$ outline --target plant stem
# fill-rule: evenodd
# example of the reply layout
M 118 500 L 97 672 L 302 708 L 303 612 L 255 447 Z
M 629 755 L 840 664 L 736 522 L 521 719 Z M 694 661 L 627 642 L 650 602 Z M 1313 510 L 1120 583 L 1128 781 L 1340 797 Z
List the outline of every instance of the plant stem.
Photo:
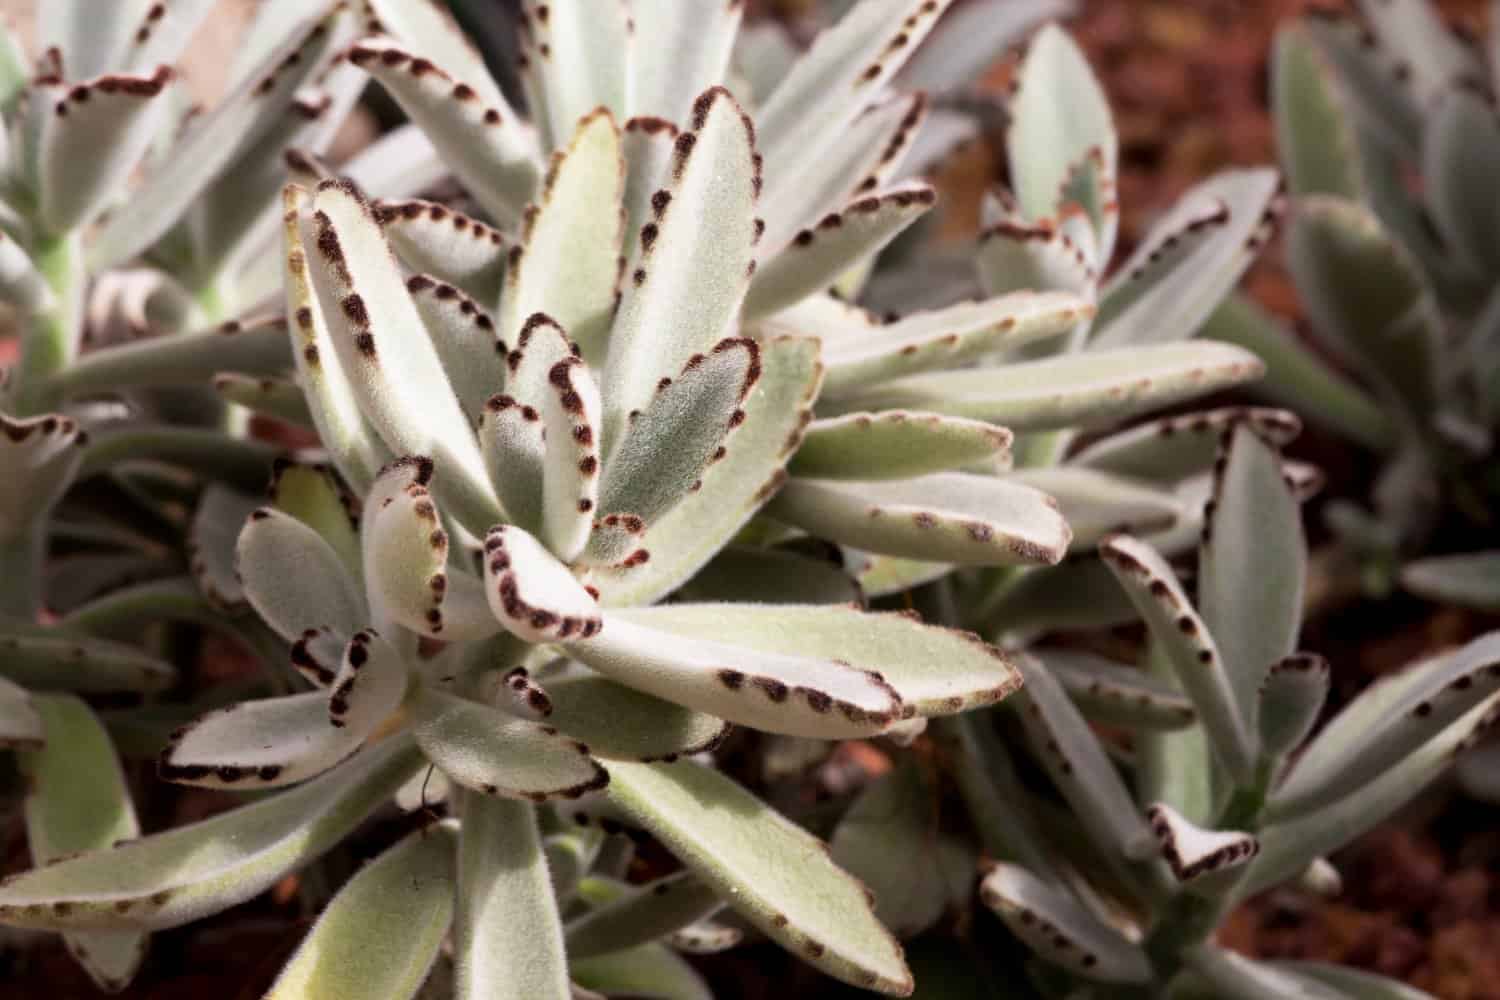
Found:
M 57 405 L 57 392 L 48 382 L 49 377 L 62 369 L 76 356 L 81 338 L 83 316 L 82 301 L 85 279 L 80 238 L 76 233 L 68 233 L 41 243 L 33 259 L 52 292 L 53 301 L 50 307 L 31 316 L 25 324 L 18 367 L 14 376 L 16 388 L 13 403 L 16 416 L 23 417 L 45 412 Z

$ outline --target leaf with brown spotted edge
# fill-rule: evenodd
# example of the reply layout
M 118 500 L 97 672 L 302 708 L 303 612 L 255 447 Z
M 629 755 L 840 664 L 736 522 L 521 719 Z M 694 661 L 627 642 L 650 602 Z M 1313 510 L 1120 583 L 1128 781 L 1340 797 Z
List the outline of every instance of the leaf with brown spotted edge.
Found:
M 1262 439 L 1276 446 L 1285 446 L 1300 434 L 1302 423 L 1295 414 L 1287 410 L 1258 407 L 1227 407 L 1164 417 L 1138 423 L 1129 428 L 1096 440 L 1070 457 L 1069 463 L 1136 478 L 1173 481 L 1210 469 L 1217 455 L 1222 434 L 1241 423 L 1247 424 Z
M 221 372 L 212 375 L 212 388 L 225 402 L 238 405 L 255 414 L 293 426 L 314 430 L 313 419 L 300 386 L 293 379 L 268 376 L 255 377 L 234 373 Z
M 687 121 L 694 99 L 704 90 L 729 78 L 731 58 L 746 6 L 738 0 L 695 6 L 689 16 L 683 16 L 685 9 L 675 0 L 630 0 L 629 11 L 636 37 L 641 40 L 629 61 L 629 115 L 650 116 L 672 122 Z M 671 58 L 661 58 L 662 53 L 671 53 Z
M 592 753 L 601 758 L 640 761 L 671 760 L 713 750 L 731 730 L 729 722 L 632 689 L 574 664 L 559 671 L 548 671 L 542 678 L 552 708 L 545 719 L 569 736 L 587 743 Z
M 397 254 L 412 271 L 452 284 L 476 300 L 486 310 L 492 311 L 499 302 L 506 271 L 507 241 L 501 232 L 480 221 L 439 203 L 418 199 L 378 201 L 375 206 L 376 215 Z
M 541 538 L 557 557 L 568 563 L 577 558 L 587 543 L 596 516 L 600 487 L 600 464 L 603 408 L 598 386 L 585 363 L 577 357 L 567 357 L 555 363 L 547 372 L 547 384 L 538 403 L 546 446 L 543 460 Z
M 494 615 L 504 627 L 526 642 L 545 643 L 588 638 L 596 634 L 601 628 L 600 610 L 594 597 L 567 567 L 534 536 L 514 525 L 492 528 L 485 539 L 484 550 L 486 595 Z
M 636 41 L 630 5 L 623 0 L 593 0 L 589 3 L 522 1 L 518 35 L 520 52 L 518 62 L 536 123 L 544 138 L 543 147 L 552 151 L 565 146 L 580 121 L 596 109 L 604 109 L 620 120 L 629 113 L 630 79 Z
M 186 544 L 191 572 L 203 596 L 213 605 L 227 611 L 242 609 L 245 604 L 244 590 L 235 569 L 237 539 L 242 526 L 260 501 L 238 493 L 220 484 L 210 484 L 203 492 L 191 523 Z
M 456 286 L 420 273 L 407 280 L 407 287 L 452 388 L 466 416 L 473 423 L 481 413 L 485 403 L 505 382 L 506 345 L 500 338 L 495 323 L 487 311 Z
M 1040 490 L 1055 500 L 1072 533 L 1070 550 L 1075 552 L 1093 547 L 1105 535 L 1117 531 L 1147 534 L 1172 528 L 1188 513 L 1181 498 L 1172 490 L 1091 469 L 1067 466 L 1046 466 L 1016 470 L 1007 479 Z

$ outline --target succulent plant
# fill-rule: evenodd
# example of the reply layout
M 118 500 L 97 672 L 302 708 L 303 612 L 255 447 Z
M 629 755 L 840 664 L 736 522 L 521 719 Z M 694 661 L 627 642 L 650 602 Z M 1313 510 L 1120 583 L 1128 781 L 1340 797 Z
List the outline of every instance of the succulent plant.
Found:
M 1448 27 L 1426 0 L 1362 0 L 1354 17 L 1320 14 L 1284 25 L 1277 38 L 1273 73 L 1277 138 L 1296 205 L 1286 259 L 1318 346 L 1355 377 L 1347 378 L 1287 335 L 1269 316 L 1243 300 L 1230 303 L 1213 319 L 1210 335 L 1250 346 L 1269 364 L 1265 392 L 1385 459 L 1371 512 L 1345 500 L 1329 505 L 1328 524 L 1360 564 L 1366 590 L 1384 594 L 1396 583 L 1436 600 L 1493 608 L 1500 605 L 1500 558 L 1489 552 L 1429 558 L 1434 532 L 1447 519 L 1470 538 L 1484 532 L 1496 486 L 1491 460 L 1500 387 L 1495 359 L 1494 257 L 1485 195 L 1475 179 L 1500 147 L 1494 110 L 1492 71 L 1483 52 Z

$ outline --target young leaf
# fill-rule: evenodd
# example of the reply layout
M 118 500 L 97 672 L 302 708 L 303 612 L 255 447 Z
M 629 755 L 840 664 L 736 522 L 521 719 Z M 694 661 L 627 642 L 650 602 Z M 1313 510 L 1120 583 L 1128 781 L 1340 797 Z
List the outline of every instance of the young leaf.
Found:
M 588 638 L 600 632 L 601 620 L 597 602 L 575 576 L 532 535 L 514 526 L 501 525 L 491 529 L 485 540 L 484 555 L 486 572 L 485 583 L 488 600 L 495 615 L 506 628 L 527 642 L 543 643 Z
M 1486 611 L 1500 608 L 1500 551 L 1483 551 L 1456 555 L 1431 557 L 1410 562 L 1401 570 L 1401 583 L 1406 589 L 1429 600 L 1460 605 Z
M 464 794 L 457 870 L 458 894 L 455 934 L 457 1000 L 565 1000 L 569 999 L 568 966 L 558 913 L 538 832 L 534 808 L 528 804 L 471 793 Z
M 954 473 L 941 473 L 897 481 L 843 482 L 832 480 L 791 479 L 769 506 L 770 515 L 837 542 L 874 552 L 927 560 L 980 565 L 1052 564 L 1062 559 L 1072 535 L 1054 500 L 1037 489 L 1002 478 Z
M 328 721 L 333 727 L 351 732 L 375 733 L 400 708 L 408 692 L 410 674 L 401 653 L 389 642 L 379 637 L 373 630 L 367 629 L 353 634 L 344 650 L 339 669 L 330 685 L 328 700 Z
M 863 673 L 899 700 L 903 715 L 943 715 L 994 703 L 1014 692 L 1021 678 L 1008 657 L 971 634 L 923 624 L 913 616 L 896 613 L 867 613 L 849 607 L 681 603 L 664 606 L 613 611 L 606 616 L 605 635 L 617 623 L 673 635 L 677 641 L 718 645 L 722 650 L 801 659 L 810 664 L 825 660 Z M 775 702 L 778 689 L 766 685 L 763 694 Z M 587 649 L 579 649 L 580 659 L 588 655 Z
M 15 307 L 23 316 L 47 308 L 52 304 L 54 297 L 49 285 L 25 250 L 17 241 L 14 227 L 6 225 L 10 232 L 0 231 L 0 300 Z
M 673 121 L 658 117 L 631 117 L 623 124 L 622 153 L 627 170 L 622 201 L 624 216 L 623 234 L 634 239 L 644 224 L 653 217 L 652 195 L 662 187 L 663 180 L 668 176 L 680 130 Z M 679 19 L 674 12 L 673 21 Z
M 31 704 L 46 735 L 45 745 L 22 754 L 17 762 L 29 780 L 24 812 L 32 863 L 40 868 L 72 854 L 106 849 L 119 841 L 139 837 L 140 829 L 122 770 L 102 723 L 84 703 L 71 695 L 39 696 Z M 138 931 L 71 932 L 65 936 L 66 945 L 102 990 L 118 993 L 133 977 L 147 948 L 147 935 Z
M 1073 974 L 1093 981 L 1124 984 L 1143 984 L 1151 981 L 1152 969 L 1144 952 L 1061 890 L 1047 884 L 1020 866 L 1001 862 L 985 877 L 980 886 L 980 899 L 1003 919 L 1010 931 L 1046 959 L 1060 965 Z
M 610 335 L 604 379 L 606 454 L 624 429 L 628 414 L 647 405 L 662 374 L 678 371 L 694 353 L 700 353 L 724 336 L 740 307 L 750 275 L 756 232 L 754 216 L 760 173 L 754 147 L 754 126 L 727 90 L 718 87 L 704 92 L 694 103 L 692 129 L 677 136 L 670 185 L 652 195 L 653 220 L 641 226 L 637 249 L 631 254 L 617 318 Z
M 906 376 L 839 400 L 836 409 L 843 413 L 860 409 L 915 408 L 998 423 L 1016 431 L 1053 429 L 1072 426 L 1094 426 L 1122 421 L 1149 410 L 1164 407 L 1258 378 L 1265 367 L 1247 351 L 1221 343 L 1187 342 L 1102 350 L 994 367 Z
M 632 115 L 651 116 L 675 123 L 687 120 L 695 96 L 728 77 L 730 60 L 744 12 L 743 3 L 729 2 L 696 8 L 691 17 L 684 17 L 681 6 L 672 0 L 631 0 L 629 11 L 636 37 L 649 45 L 649 50 L 637 50 L 629 62 L 629 110 Z M 673 53 L 670 59 L 659 58 L 660 53 Z
M 546 388 L 539 401 L 543 431 L 547 441 L 543 462 L 541 539 L 558 558 L 568 563 L 580 555 L 588 541 L 599 499 L 602 425 L 602 404 L 598 387 L 586 364 L 577 357 L 568 357 L 554 364 L 548 371 Z
M 978 421 L 903 410 L 874 413 L 856 413 L 812 422 L 790 468 L 793 474 L 802 477 L 863 480 L 900 479 L 984 464 L 1000 472 L 1010 467 L 1012 435 L 1007 429 Z
M 10 631 L 0 631 L 0 676 L 33 691 L 61 690 L 79 693 L 154 692 L 170 687 L 177 676 L 171 664 L 141 652 L 131 646 L 106 640 L 59 634 L 54 631 Z
M 1215 641 L 1201 617 L 1188 600 L 1175 574 L 1159 553 L 1145 543 L 1125 535 L 1115 535 L 1100 542 L 1100 554 L 1118 580 L 1156 640 L 1161 643 L 1183 688 L 1195 704 L 1220 762 L 1239 780 L 1248 776 L 1253 761 L 1254 747 Z
M 710 769 L 686 762 L 674 764 L 614 764 L 609 800 L 658 837 L 682 862 L 754 926 L 825 973 L 848 982 L 893 995 L 907 995 L 913 987 L 898 946 L 874 916 L 859 884 L 832 864 L 817 840 L 775 813 L 731 780 Z
M 1328 662 L 1319 656 L 1303 653 L 1289 656 L 1272 664 L 1261 683 L 1259 691 L 1257 719 L 1263 753 L 1272 756 L 1282 756 L 1299 747 L 1310 732 L 1326 699 L 1330 684 Z
M 417 770 L 418 758 L 407 739 L 394 739 L 326 775 L 300 787 L 204 820 L 22 873 L 0 886 L 0 915 L 14 925 L 60 929 L 157 928 L 177 926 L 223 910 L 255 896 L 340 841 Z
M 503 234 L 485 223 L 435 202 L 412 199 L 376 202 L 375 213 L 397 254 L 414 272 L 430 274 L 461 289 L 489 310 L 499 302 L 506 269 L 507 246 Z
M 727 722 L 642 693 L 591 672 L 576 670 L 546 676 L 546 688 L 552 707 L 547 721 L 568 735 L 586 742 L 592 753 L 601 758 L 639 761 L 670 760 L 711 750 L 720 743 L 732 727 Z
M 505 375 L 505 344 L 498 338 L 495 324 L 488 313 L 454 285 L 420 274 L 408 279 L 407 287 L 448 379 L 466 417 L 475 421 L 486 403 L 503 383 Z
M 689 873 L 675 873 L 644 885 L 571 921 L 564 930 L 569 959 L 579 959 L 622 950 L 648 943 L 714 914 L 724 906 L 714 890 Z
M 437 825 L 414 832 L 359 871 L 332 899 L 266 995 L 267 1000 L 291 1000 L 314 996 L 337 1000 L 376 996 L 405 1000 L 418 994 L 441 948 L 454 913 L 456 832 L 448 825 Z
M 386 39 L 374 38 L 359 42 L 349 51 L 349 59 L 375 77 L 428 137 L 442 159 L 462 181 L 467 191 L 504 227 L 520 219 L 523 205 L 531 196 L 539 176 L 537 142 L 535 131 L 507 106 L 491 86 L 482 94 L 472 79 L 455 80 L 448 69 L 431 59 L 418 55 Z
M 605 786 L 610 778 L 606 770 L 590 757 L 587 746 L 560 735 L 554 727 L 516 718 L 475 702 L 467 701 L 427 689 L 413 708 L 415 739 L 424 752 L 451 780 L 473 791 L 519 799 L 576 798 Z
M 522 403 L 509 394 L 496 394 L 486 402 L 484 412 L 480 414 L 476 431 L 491 482 L 495 487 L 508 520 L 520 529 L 535 533 L 540 532 L 543 508 L 543 468 L 545 457 L 544 433 L 539 412 L 531 405 Z
M 630 74 L 634 41 L 630 6 L 621 0 L 598 0 L 585 4 L 569 2 L 545 4 L 532 0 L 523 0 L 520 28 L 521 70 L 527 76 L 529 102 L 552 149 L 566 144 L 583 117 L 602 107 L 620 121 L 630 108 Z
M 845 558 L 850 570 L 864 595 L 872 599 L 894 595 L 948 575 L 955 568 L 952 564 L 915 560 L 863 552 L 852 548 L 844 548 Z
M 1183 503 L 1174 493 L 1110 474 L 1084 468 L 1057 466 L 1025 469 L 1012 473 L 1007 479 L 1044 492 L 1053 499 L 1072 533 L 1071 548 L 1075 550 L 1091 547 L 1111 531 L 1146 533 L 1172 527 L 1185 513 Z
M 525 214 L 518 250 L 512 250 L 500 316 L 501 334 L 513 338 L 527 318 L 539 312 L 551 316 L 566 330 L 592 365 L 600 365 L 605 357 L 620 265 L 622 235 L 621 203 L 625 172 L 620 133 L 614 119 L 603 110 L 590 113 L 566 134 L 571 140 L 565 149 L 555 153 L 536 203 Z M 618 4 L 618 0 L 607 0 L 606 7 Z
M 308 630 L 328 626 L 341 635 L 350 635 L 361 627 L 368 618 L 364 596 L 357 589 L 337 552 L 315 531 L 294 517 L 264 506 L 253 512 L 245 523 L 236 547 L 236 566 L 247 600 L 268 625 L 289 642 L 295 640 Z
M 1174 415 L 1143 422 L 1094 442 L 1069 458 L 1069 463 L 1129 477 L 1174 482 L 1207 470 L 1213 465 L 1223 435 L 1243 424 L 1249 427 L 1260 440 L 1278 447 L 1295 439 L 1301 430 L 1301 422 L 1294 413 L 1286 410 L 1252 407 L 1227 407 L 1182 415 Z
M 1166 803 L 1155 803 L 1147 809 L 1146 814 L 1163 857 L 1179 882 L 1188 883 L 1242 866 L 1258 853 L 1259 846 L 1255 837 L 1247 833 L 1204 829 L 1193 824 Z

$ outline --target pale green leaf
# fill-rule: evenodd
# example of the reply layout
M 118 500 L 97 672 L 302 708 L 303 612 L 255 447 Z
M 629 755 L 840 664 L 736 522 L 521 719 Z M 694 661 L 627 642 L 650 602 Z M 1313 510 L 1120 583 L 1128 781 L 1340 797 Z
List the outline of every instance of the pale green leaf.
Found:
M 0 676 L 0 748 L 20 750 L 37 750 L 42 748 L 45 736 L 44 722 L 26 689 Z
M 559 673 L 548 673 L 543 680 L 552 708 L 546 719 L 561 731 L 586 743 L 596 757 L 639 761 L 670 760 L 711 750 L 730 732 L 730 724 L 722 720 L 640 692 L 609 679 L 577 668 Z
M 219 372 L 212 376 L 212 388 L 226 402 L 236 404 L 255 414 L 302 428 L 313 429 L 313 419 L 302 389 L 294 379 L 269 376 L 256 377 L 234 373 Z
M 1286 410 L 1252 407 L 1227 407 L 1145 421 L 1093 442 L 1068 459 L 1070 463 L 1124 476 L 1153 480 L 1176 481 L 1211 469 L 1217 455 L 1222 436 L 1243 424 L 1252 429 L 1258 438 L 1277 446 L 1286 445 L 1301 432 L 1301 423 L 1295 414 Z
M 629 114 L 637 116 L 648 116 L 679 123 L 687 121 L 695 96 L 725 79 L 744 11 L 743 3 L 727 2 L 699 6 L 688 17 L 678 0 L 630 0 L 629 11 L 636 37 L 649 45 L 635 51 L 629 65 Z
M 704 979 L 689 963 L 662 945 L 650 944 L 623 952 L 580 960 L 569 964 L 569 969 L 579 985 L 617 995 L 646 997 L 652 1000 L 713 1000 L 713 995 Z M 575 988 L 575 1000 L 584 1000 Z
M 591 0 L 587 2 L 540 3 L 536 0 L 523 0 L 520 32 L 521 68 L 528 84 L 528 99 L 549 148 L 563 147 L 574 134 L 581 119 L 601 107 L 621 121 L 630 110 L 634 43 L 630 6 L 622 0 Z
M 1407 564 L 1401 571 L 1401 584 L 1411 592 L 1429 600 L 1484 610 L 1500 609 L 1500 551 L 1483 551 L 1455 555 L 1430 557 Z
M 1204 891 L 1211 892 L 1224 885 L 1224 874 L 1233 872 L 1244 865 L 1258 853 L 1259 843 L 1253 835 L 1239 831 L 1224 831 L 1199 827 L 1165 803 L 1154 803 L 1145 810 L 1161 855 L 1179 883 L 1199 883 Z
M 600 462 L 603 410 L 599 387 L 586 364 L 577 357 L 568 357 L 549 368 L 546 385 L 538 403 L 546 446 L 543 459 L 541 539 L 558 558 L 569 563 L 578 557 L 588 543 L 600 497 Z
M 355 580 L 363 580 L 362 560 L 358 530 L 357 503 L 336 479 L 334 473 L 327 466 L 282 462 L 274 466 L 268 498 L 274 508 L 297 519 L 317 533 L 335 551 L 346 571 Z
M 1272 963 L 1279 971 L 1304 979 L 1316 980 L 1361 1000 L 1438 1000 L 1431 994 L 1389 978 L 1341 965 L 1310 961 L 1283 961 Z
M 508 393 L 491 396 L 478 418 L 476 432 L 490 479 L 496 490 L 508 520 L 519 528 L 535 533 L 541 530 L 543 503 L 543 469 L 545 446 L 540 414 L 534 406 L 522 403 Z
M 1445 240 L 1457 255 L 1487 270 L 1500 264 L 1500 217 L 1491 210 L 1488 180 L 1500 166 L 1500 124 L 1486 99 L 1466 89 L 1455 89 L 1442 94 L 1430 111 L 1431 119 L 1424 131 L 1421 167 L 1424 201 Z
M 296 518 L 264 506 L 251 513 L 239 536 L 236 549 L 236 566 L 247 600 L 267 624 L 289 642 L 295 640 L 308 630 L 327 626 L 344 636 L 350 635 L 364 624 L 368 617 L 364 595 L 358 590 L 338 553 L 313 529 Z
M 979 465 L 1003 472 L 1010 467 L 1012 435 L 1004 428 L 978 421 L 903 410 L 892 410 L 875 413 L 856 413 L 812 422 L 790 468 L 793 474 L 802 477 L 858 480 L 899 479 Z
M 243 586 L 235 571 L 235 557 L 238 535 L 247 518 L 259 505 L 259 501 L 218 484 L 210 484 L 203 492 L 189 529 L 187 541 L 187 551 L 193 576 L 201 593 L 215 607 L 230 611 L 244 607 L 245 599 Z
M 1285 755 L 1300 746 L 1313 727 L 1323 706 L 1330 687 L 1330 675 L 1328 662 L 1318 655 L 1302 653 L 1289 656 L 1272 664 L 1265 674 L 1259 688 L 1257 722 L 1263 753 L 1273 756 Z
M 292 352 L 285 318 L 263 315 L 241 321 L 231 321 L 202 332 L 155 336 L 90 352 L 58 375 L 56 385 L 68 395 L 98 394 L 143 386 L 199 385 L 216 373 L 226 371 L 256 376 L 281 374 L 292 365 Z
M 493 310 L 499 302 L 506 269 L 507 244 L 503 234 L 485 223 L 435 202 L 412 199 L 376 202 L 375 212 L 399 258 L 415 272 L 430 274 L 459 288 L 478 301 L 485 310 Z
M 648 943 L 714 914 L 724 906 L 714 890 L 689 873 L 676 873 L 632 889 L 615 900 L 595 908 L 569 922 L 564 930 L 569 958 L 573 960 L 624 950 Z
M 1339 94 L 1331 65 L 1306 31 L 1294 23 L 1278 28 L 1274 43 L 1271 82 L 1271 95 L 1278 153 L 1292 193 L 1298 196 L 1319 193 L 1360 199 L 1364 185 L 1354 125 Z
M 1210 984 L 1214 996 L 1223 1000 L 1346 1000 L 1346 993 L 1313 981 L 1301 981 L 1268 965 L 1211 945 L 1203 945 L 1187 953 L 1188 966 Z
M 777 604 L 846 604 L 858 606 L 864 602 L 861 588 L 842 566 L 842 557 L 836 548 L 832 553 L 833 561 L 790 548 L 757 548 L 731 545 L 722 550 L 691 579 L 675 592 L 679 600 L 699 602 L 728 601 Z
M 477 419 L 485 404 L 504 384 L 506 345 L 500 339 L 494 322 L 488 312 L 457 287 L 421 273 L 407 280 L 407 287 L 464 415 L 472 422 Z
M 545 548 L 537 538 L 515 526 L 498 525 L 487 534 L 484 548 L 486 596 L 497 619 L 509 630 L 528 643 L 547 643 L 572 639 L 586 639 L 599 631 L 601 620 L 597 602 L 569 569 Z
M 1170 491 L 1124 477 L 1091 469 L 1068 466 L 1024 468 L 1010 474 L 1008 480 L 1042 491 L 1053 499 L 1072 534 L 1070 546 L 1074 551 L 1091 547 L 1111 531 L 1127 531 L 1144 534 L 1172 527 L 1186 512 L 1181 500 Z
M 55 630 L 7 630 L 0 632 L 0 676 L 33 691 L 63 690 L 81 693 L 152 692 L 167 688 L 175 681 L 176 672 L 170 664 L 122 643 L 60 634 Z
M 1190 725 L 1197 719 L 1194 708 L 1175 686 L 1162 682 L 1144 671 L 1078 650 L 1044 648 L 1031 651 L 1086 718 L 1093 721 L 1135 729 L 1170 730 Z

